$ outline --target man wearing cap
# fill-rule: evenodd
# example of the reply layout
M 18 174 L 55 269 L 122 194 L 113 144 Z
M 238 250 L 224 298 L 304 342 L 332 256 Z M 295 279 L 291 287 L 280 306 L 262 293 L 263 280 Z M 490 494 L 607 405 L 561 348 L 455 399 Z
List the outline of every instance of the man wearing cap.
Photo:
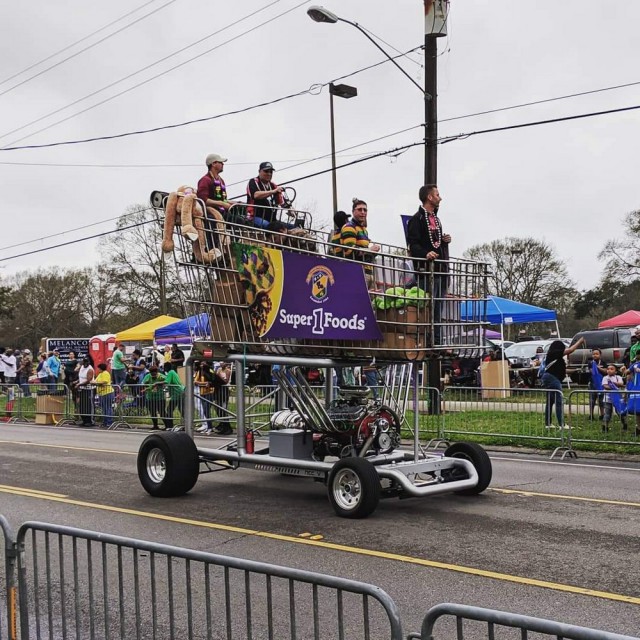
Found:
M 235 203 L 227 199 L 226 185 L 221 175 L 224 168 L 224 163 L 228 160 L 217 154 L 209 154 L 206 158 L 206 164 L 209 171 L 198 181 L 197 194 L 198 198 L 204 201 L 206 205 L 208 216 L 215 219 L 226 218 L 229 210 Z
M 274 221 L 276 217 L 276 211 L 278 207 L 282 207 L 284 203 L 283 187 L 276 185 L 272 180 L 273 173 L 275 170 L 273 166 L 270 162 L 262 162 L 259 166 L 259 172 L 258 176 L 250 180 L 246 188 L 248 205 L 247 212 L 247 218 L 253 221 L 255 225 L 264 228 L 268 227 L 270 223 Z

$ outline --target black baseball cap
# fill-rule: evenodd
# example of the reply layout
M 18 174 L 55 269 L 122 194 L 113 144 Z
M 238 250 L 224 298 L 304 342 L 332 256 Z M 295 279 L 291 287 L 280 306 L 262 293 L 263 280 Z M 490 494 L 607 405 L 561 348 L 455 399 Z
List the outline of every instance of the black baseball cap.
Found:
M 275 169 L 271 163 L 269 162 L 262 162 L 259 166 L 259 170 L 268 170 L 275 171 Z

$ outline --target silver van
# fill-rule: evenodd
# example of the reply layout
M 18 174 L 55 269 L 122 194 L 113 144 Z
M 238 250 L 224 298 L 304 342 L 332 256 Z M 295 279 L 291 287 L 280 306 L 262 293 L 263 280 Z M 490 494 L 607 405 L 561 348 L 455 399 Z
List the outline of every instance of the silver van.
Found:
M 573 338 L 571 343 L 572 345 L 583 336 L 587 345 L 583 348 L 576 349 L 573 353 L 569 355 L 569 366 L 573 368 L 585 367 L 590 363 L 592 350 L 595 349 L 600 349 L 602 354 L 602 361 L 608 364 L 622 365 L 626 350 L 631 346 L 632 328 L 608 328 L 606 329 L 601 329 L 582 331 L 576 334 Z

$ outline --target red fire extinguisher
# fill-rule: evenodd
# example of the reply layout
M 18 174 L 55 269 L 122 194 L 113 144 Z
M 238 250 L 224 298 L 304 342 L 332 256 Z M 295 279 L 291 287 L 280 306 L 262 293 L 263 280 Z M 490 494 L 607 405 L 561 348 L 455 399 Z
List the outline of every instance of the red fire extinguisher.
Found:
M 246 451 L 249 455 L 254 453 L 254 433 L 252 430 L 248 430 L 246 434 Z

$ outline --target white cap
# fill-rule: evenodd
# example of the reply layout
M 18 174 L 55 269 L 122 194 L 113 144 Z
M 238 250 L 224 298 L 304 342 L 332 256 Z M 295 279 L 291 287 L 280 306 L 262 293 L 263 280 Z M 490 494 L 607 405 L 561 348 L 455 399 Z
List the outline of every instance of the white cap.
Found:
M 215 162 L 227 163 L 227 159 L 222 157 L 221 155 L 212 153 L 212 154 L 207 155 L 206 160 L 206 166 L 208 167 Z

